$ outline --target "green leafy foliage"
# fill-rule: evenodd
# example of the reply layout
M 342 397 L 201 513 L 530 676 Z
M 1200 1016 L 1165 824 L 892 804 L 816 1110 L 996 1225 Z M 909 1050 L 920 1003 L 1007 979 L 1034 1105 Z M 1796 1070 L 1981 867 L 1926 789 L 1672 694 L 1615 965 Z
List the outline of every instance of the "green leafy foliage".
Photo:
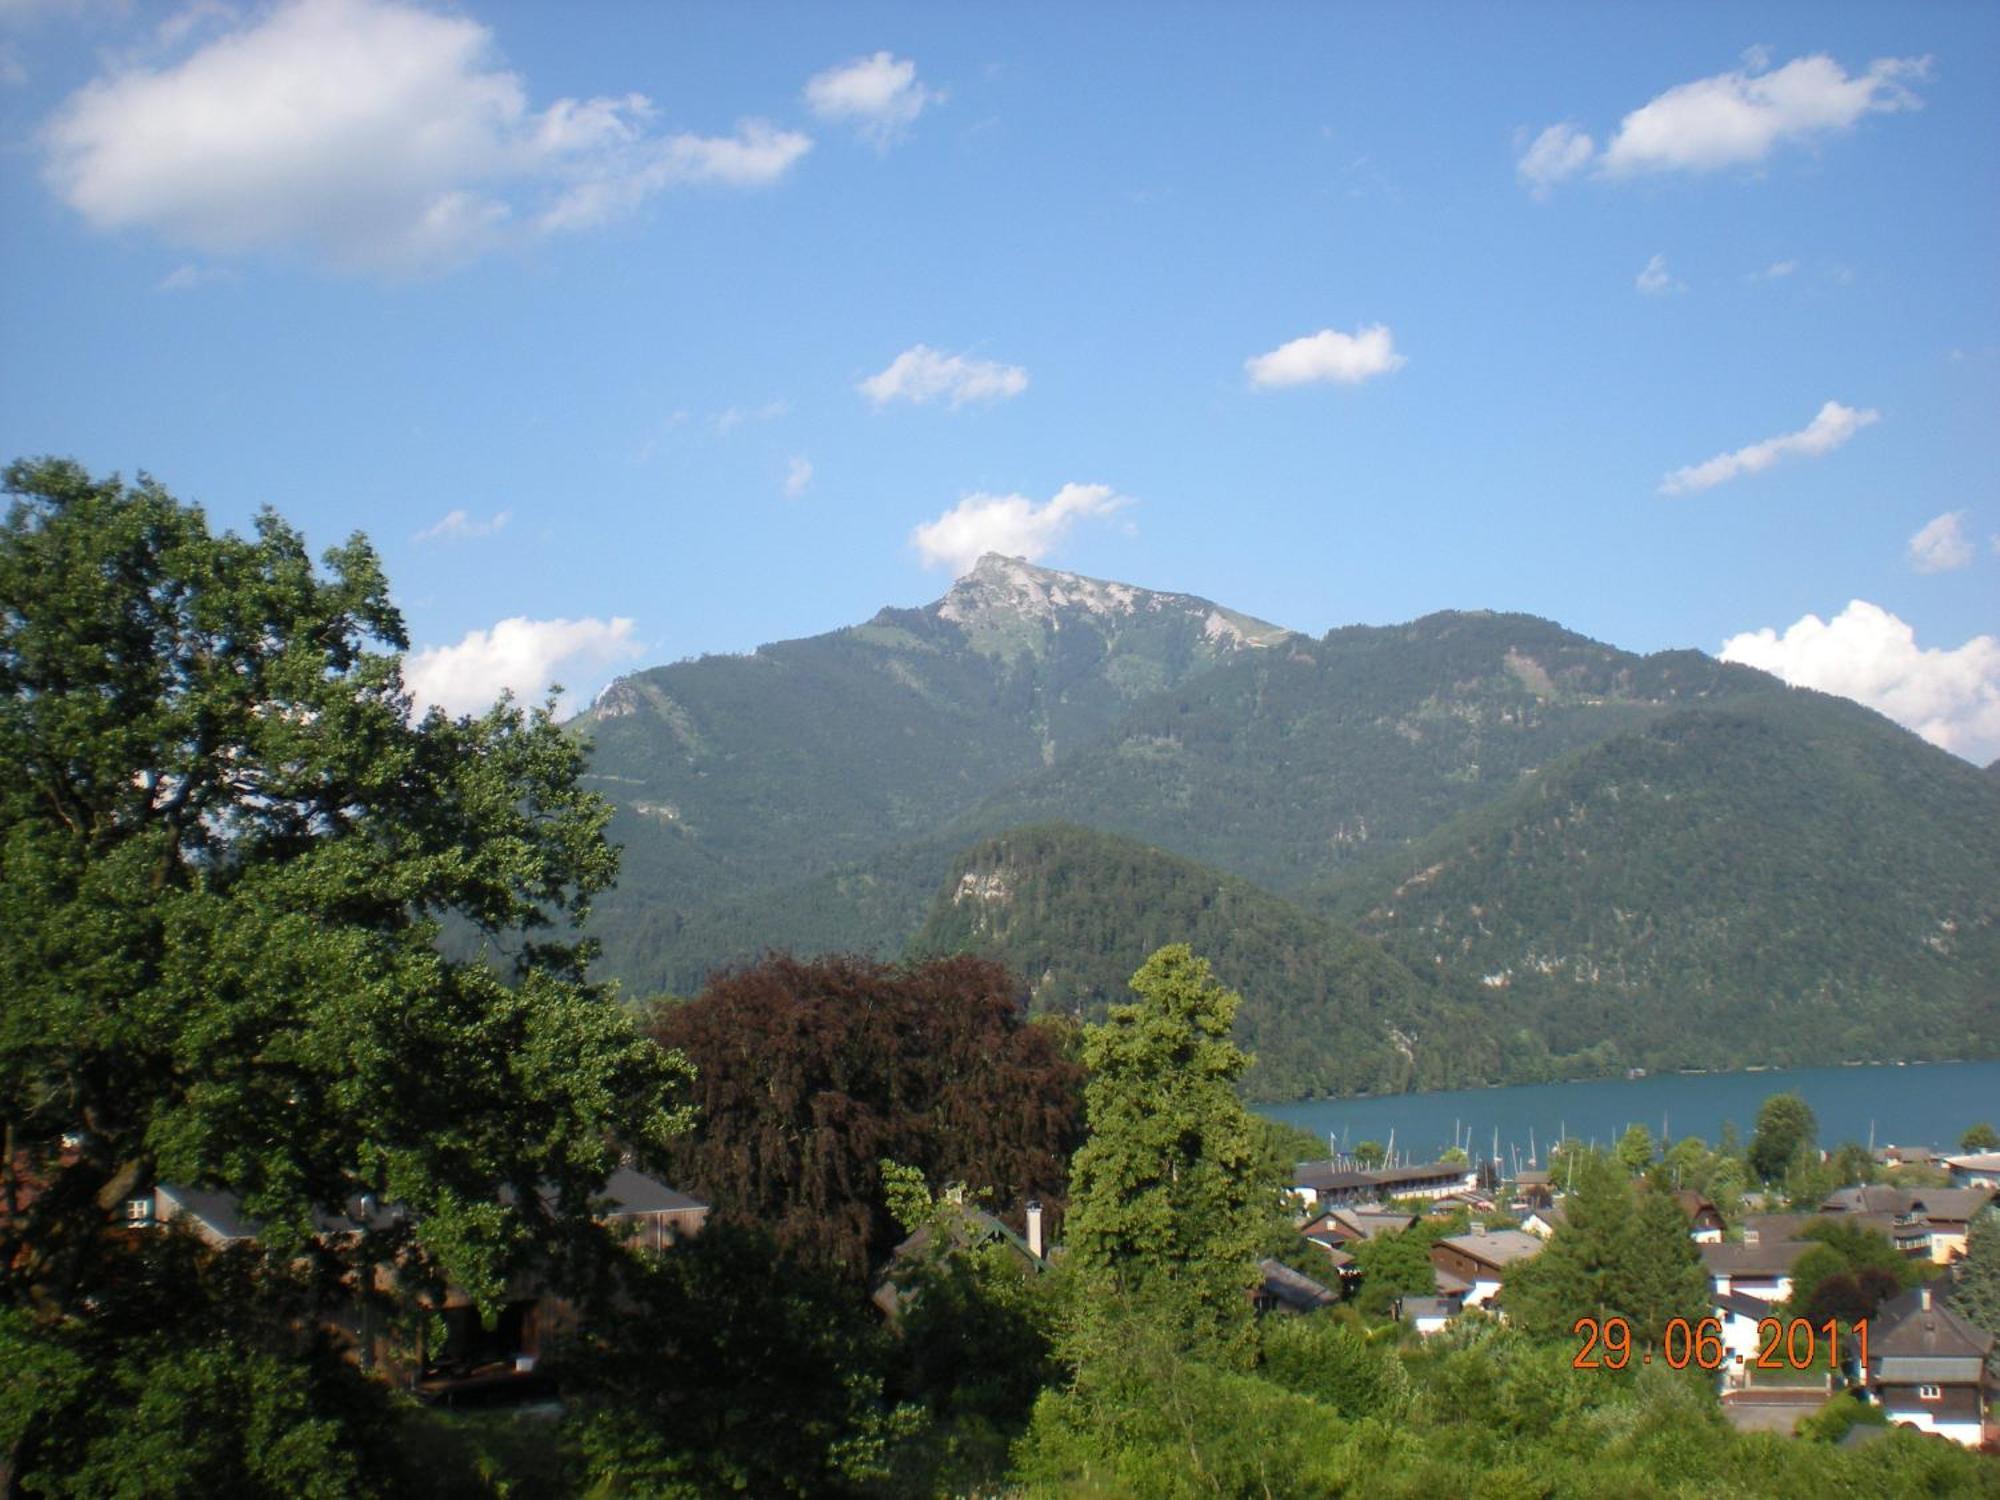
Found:
M 1256 1279 L 1256 1262 L 1280 1203 L 1282 1185 L 1234 1088 L 1248 1061 L 1230 1037 L 1239 1001 L 1185 945 L 1169 945 L 1152 956 L 1131 979 L 1136 1002 L 1113 1007 L 1104 1023 L 1085 1028 L 1087 1137 L 1073 1161 L 1067 1253 L 1091 1299 L 1126 1299 L 1153 1310 L 1164 1326 L 1200 1347 L 1241 1353 L 1250 1327 L 1248 1292 Z
M 1760 1179 L 1767 1183 L 1781 1180 L 1794 1165 L 1802 1152 L 1810 1152 L 1816 1144 L 1817 1121 L 1809 1105 L 1796 1094 L 1781 1094 L 1768 1097 L 1760 1108 L 1755 1132 L 1748 1150 L 1748 1162 Z
M 718 1494 L 807 1495 L 859 1493 L 888 1476 L 894 1450 L 923 1428 L 923 1412 L 885 1397 L 886 1343 L 873 1314 L 842 1279 L 791 1260 L 768 1234 L 727 1224 L 715 1224 L 666 1256 L 634 1258 L 623 1268 L 622 1315 L 589 1328 L 559 1365 L 570 1407 L 563 1424 L 580 1484 L 592 1493 L 700 1497 Z
M 1970 1154 L 2000 1150 L 2000 1134 L 1990 1122 L 1979 1122 L 1968 1128 L 1960 1139 L 1959 1148 L 1962 1153 Z
M 1509 1317 L 1530 1333 L 1550 1340 L 1566 1337 L 1579 1317 L 1625 1319 L 1637 1344 L 1656 1344 L 1671 1319 L 1705 1317 L 1708 1282 L 1681 1208 L 1666 1194 L 1633 1185 L 1614 1164 L 1595 1152 L 1578 1158 L 1573 1187 L 1565 1199 L 1565 1220 L 1539 1255 L 1511 1269 L 1502 1296 Z

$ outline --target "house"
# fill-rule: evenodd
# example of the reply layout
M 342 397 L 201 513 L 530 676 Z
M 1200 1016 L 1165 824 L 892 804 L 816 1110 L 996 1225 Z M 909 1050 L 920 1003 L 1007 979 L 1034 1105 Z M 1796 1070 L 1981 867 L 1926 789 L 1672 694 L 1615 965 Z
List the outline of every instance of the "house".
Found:
M 1993 1393 L 1987 1364 L 1996 1340 L 1947 1306 L 1926 1282 L 1885 1303 L 1869 1323 L 1867 1380 L 1869 1393 L 1893 1423 L 1911 1426 L 1974 1447 L 1981 1443 Z
M 1882 1185 L 1841 1188 L 1821 1203 L 1822 1214 L 1844 1216 L 1878 1216 L 1887 1221 L 1886 1231 L 1892 1243 L 1905 1254 L 1946 1265 L 1964 1254 L 1970 1221 L 1993 1201 L 1993 1190 L 1983 1187 L 1939 1188 L 1904 1188 Z
M 1457 1318 L 1462 1309 L 1462 1299 L 1456 1295 L 1438 1296 L 1407 1296 L 1397 1299 L 1395 1306 L 1396 1321 L 1409 1323 L 1420 1336 L 1427 1337 L 1441 1331 Z
M 1706 1196 L 1692 1189 L 1685 1189 L 1673 1192 L 1673 1197 L 1690 1222 L 1690 1239 L 1699 1244 L 1719 1243 L 1723 1239 L 1726 1226 L 1718 1207 Z
M 1317 1280 L 1275 1259 L 1267 1258 L 1260 1262 L 1260 1284 L 1251 1292 L 1254 1305 L 1259 1314 L 1280 1311 L 1298 1314 L 1311 1312 L 1338 1304 L 1339 1296 Z
M 357 1364 L 408 1381 L 421 1397 L 449 1401 L 472 1391 L 495 1388 L 540 1389 L 534 1371 L 547 1340 L 576 1326 L 576 1309 L 530 1277 L 516 1277 L 489 1328 L 466 1292 L 448 1287 L 435 1308 L 444 1338 L 433 1345 L 428 1326 L 422 1330 L 414 1357 L 393 1338 L 373 1297 L 354 1291 L 328 1307 L 324 1326 L 350 1348 Z M 710 1206 L 628 1167 L 613 1172 L 598 1200 L 598 1221 L 623 1232 L 642 1248 L 660 1250 L 701 1232 Z M 262 1228 L 233 1194 L 163 1182 L 147 1198 L 128 1201 L 125 1219 L 132 1227 L 181 1225 L 213 1249 L 225 1250 L 257 1240 Z M 351 1201 L 343 1214 L 313 1213 L 313 1228 L 326 1243 L 395 1227 L 407 1219 L 406 1209 L 364 1195 Z M 376 1284 L 378 1291 L 394 1280 L 385 1270 Z
M 1500 1291 L 1509 1266 L 1538 1255 L 1545 1243 L 1535 1235 L 1519 1230 L 1489 1230 L 1476 1221 L 1465 1235 L 1442 1239 L 1432 1246 L 1433 1269 L 1468 1285 L 1463 1301 L 1470 1307 L 1489 1303 Z
M 1566 1223 L 1566 1211 L 1562 1203 L 1557 1202 L 1548 1206 L 1529 1209 L 1522 1221 L 1522 1229 L 1545 1241 Z
M 1809 1242 L 1788 1239 L 1751 1242 L 1747 1230 L 1744 1243 L 1710 1243 L 1699 1246 L 1699 1252 L 1710 1278 L 1712 1295 L 1738 1293 L 1772 1305 L 1790 1298 L 1792 1290 L 1791 1272 L 1798 1259 L 1814 1246 Z
M 1478 1188 L 1478 1172 L 1470 1163 L 1436 1163 L 1360 1170 L 1342 1159 L 1302 1163 L 1295 1168 L 1292 1192 L 1309 1210 L 1381 1201 L 1390 1198 L 1434 1198 Z
M 1734 1377 L 1737 1371 L 1753 1363 L 1763 1348 L 1764 1341 L 1760 1335 L 1760 1324 L 1775 1314 L 1771 1302 L 1740 1292 L 1711 1292 L 1709 1300 L 1710 1316 L 1720 1322 L 1722 1343 L 1725 1351 L 1723 1368 L 1726 1377 Z
M 1012 1252 L 1022 1265 L 1037 1272 L 1048 1269 L 1042 1238 L 1042 1206 L 1032 1200 L 1026 1207 L 1026 1236 L 1019 1234 L 986 1210 L 962 1207 L 950 1234 L 954 1248 L 977 1249 L 998 1244 Z M 915 1291 L 907 1285 L 907 1268 L 933 1250 L 939 1236 L 936 1227 L 927 1223 L 895 1246 L 870 1295 L 871 1300 L 892 1322 L 910 1303 Z M 905 1283 L 898 1284 L 899 1267 L 905 1268 Z
M 1942 1160 L 1954 1188 L 2000 1189 L 2000 1152 L 1985 1152 L 1947 1157 Z

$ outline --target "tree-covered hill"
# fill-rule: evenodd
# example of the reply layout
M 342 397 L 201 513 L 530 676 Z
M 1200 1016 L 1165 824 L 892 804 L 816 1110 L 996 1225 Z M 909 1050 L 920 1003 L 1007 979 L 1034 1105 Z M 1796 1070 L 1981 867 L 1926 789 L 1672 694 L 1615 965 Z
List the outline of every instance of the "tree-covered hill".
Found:
M 1284 1099 L 1321 1091 L 1358 1092 L 1450 1087 L 1494 1077 L 1498 1063 L 1477 1014 L 1361 936 L 1231 876 L 1127 839 L 1053 823 L 1020 829 L 965 850 L 954 862 L 909 950 L 916 957 L 966 952 L 999 959 L 1028 980 L 1033 1008 L 1100 1019 L 1108 1005 L 1130 999 L 1126 982 L 1145 957 L 1171 940 L 1184 941 L 1209 960 L 1219 980 L 1244 996 L 1237 1032 L 1256 1059 L 1243 1084 L 1253 1098 Z
M 1495 1015 L 1563 1050 L 1602 1038 L 1607 1062 L 1654 1067 L 1827 1063 L 1865 1058 L 1990 1055 L 2000 1049 L 2000 797 L 1988 776 L 1848 701 L 1795 690 L 1671 715 L 1572 755 L 1491 808 L 1460 818 L 1377 865 L 1328 886 L 1324 903 L 1412 963 L 1477 977 Z
M 999 792 L 958 822 L 963 831 L 980 834 L 1052 817 L 1110 829 L 1244 875 L 1273 890 L 1298 891 L 1377 852 L 1422 837 L 1455 816 L 1508 795 L 1525 775 L 1573 750 L 1688 705 L 1783 691 L 1773 678 L 1687 651 L 1636 657 L 1523 614 L 1445 613 L 1394 628 L 1351 627 L 1276 652 L 1240 657 L 1134 705 L 1108 734 L 1043 773 Z

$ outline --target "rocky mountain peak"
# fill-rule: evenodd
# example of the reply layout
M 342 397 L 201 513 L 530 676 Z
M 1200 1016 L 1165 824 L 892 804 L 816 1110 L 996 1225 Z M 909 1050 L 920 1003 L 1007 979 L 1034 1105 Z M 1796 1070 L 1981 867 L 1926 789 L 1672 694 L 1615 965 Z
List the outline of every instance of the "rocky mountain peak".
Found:
M 1190 595 L 1159 592 L 1131 585 L 1038 566 L 1022 558 L 987 553 L 931 608 L 938 618 L 958 623 L 976 638 L 1000 627 L 1047 620 L 1059 629 L 1066 619 L 1088 618 L 1115 629 L 1125 619 L 1146 615 L 1179 615 L 1200 620 L 1204 635 L 1219 646 L 1268 646 L 1288 637 L 1293 632 Z

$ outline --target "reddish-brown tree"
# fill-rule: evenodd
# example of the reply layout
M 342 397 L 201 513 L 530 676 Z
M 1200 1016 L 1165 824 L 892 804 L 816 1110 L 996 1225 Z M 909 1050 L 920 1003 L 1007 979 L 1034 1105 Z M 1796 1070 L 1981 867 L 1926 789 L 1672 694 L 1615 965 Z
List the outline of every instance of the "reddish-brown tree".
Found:
M 663 1009 L 651 1030 L 660 1046 L 680 1049 L 696 1067 L 697 1128 L 675 1144 L 672 1166 L 680 1183 L 710 1199 L 718 1219 L 760 1225 L 800 1257 L 863 1276 L 900 1237 L 881 1193 L 879 1162 L 885 1157 L 920 1168 L 934 1186 L 960 1181 L 991 1193 L 986 1205 L 1018 1230 L 1026 1201 L 1038 1197 L 1053 1221 L 1065 1201 L 1068 1158 L 1082 1136 L 1081 1072 L 1048 1029 L 1026 1023 L 1019 986 L 1001 964 L 964 956 L 895 967 L 848 955 L 802 960 L 776 954 L 759 963 L 713 976 L 698 998 Z

